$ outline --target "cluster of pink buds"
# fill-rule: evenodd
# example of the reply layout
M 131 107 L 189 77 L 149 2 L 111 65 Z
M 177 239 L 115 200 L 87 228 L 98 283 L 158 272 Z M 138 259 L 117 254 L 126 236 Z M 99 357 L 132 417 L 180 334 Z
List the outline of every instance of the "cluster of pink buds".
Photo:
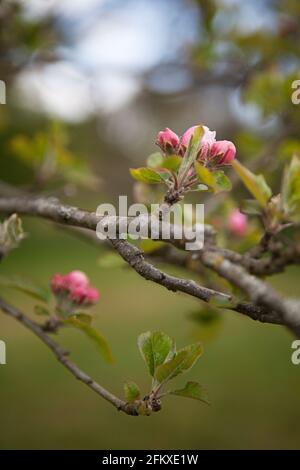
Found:
M 236 236 L 243 237 L 246 233 L 248 228 L 247 217 L 247 216 L 239 211 L 239 209 L 234 209 L 231 213 L 229 217 L 228 224 L 229 231 L 234 235 Z
M 230 141 L 225 140 L 221 141 L 216 141 L 216 132 L 210 130 L 207 126 L 203 126 L 204 133 L 202 138 L 201 145 L 197 159 L 209 164 L 218 165 L 228 165 L 235 157 L 236 151 L 235 145 Z M 162 149 L 165 154 L 175 154 L 183 156 L 186 151 L 190 141 L 197 126 L 193 126 L 186 130 L 184 134 L 180 137 L 169 128 L 159 132 L 156 141 L 157 145 Z
M 87 307 L 96 303 L 99 299 L 99 293 L 97 289 L 90 286 L 89 284 L 89 280 L 85 273 L 76 270 L 64 275 L 57 273 L 51 279 L 51 289 L 57 299 L 59 308 L 68 313 L 72 313 L 77 307 Z

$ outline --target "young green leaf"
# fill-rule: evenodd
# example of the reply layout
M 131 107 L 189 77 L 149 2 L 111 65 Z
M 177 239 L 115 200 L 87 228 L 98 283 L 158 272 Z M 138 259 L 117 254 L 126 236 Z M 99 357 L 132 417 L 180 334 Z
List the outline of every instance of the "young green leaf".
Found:
M 147 165 L 149 168 L 157 170 L 157 169 L 162 170 L 166 169 L 169 170 L 173 171 L 177 171 L 182 161 L 181 157 L 177 155 L 171 155 L 164 157 L 161 153 L 157 152 L 150 155 L 147 160 Z
M 176 390 L 170 392 L 170 394 L 189 398 L 198 400 L 203 402 L 207 404 L 210 404 L 206 390 L 197 382 L 193 381 L 188 381 L 185 386 L 184 388 Z
M 223 170 L 217 170 L 219 171 L 215 171 L 213 174 L 215 181 L 215 188 L 214 188 L 216 193 L 223 191 L 229 191 L 232 189 L 232 185 L 230 180 L 225 174 Z
M 131 381 L 127 381 L 124 385 L 124 392 L 127 403 L 133 403 L 141 398 L 141 394 L 140 390 L 138 386 L 135 382 Z
M 135 169 L 131 168 L 130 171 L 131 176 L 138 181 L 139 181 L 150 184 L 157 184 L 162 182 L 165 181 L 170 178 L 170 173 L 166 170 L 161 169 L 145 168 L 139 168 Z
M 203 126 L 197 126 L 191 139 L 190 140 L 188 147 L 180 165 L 178 178 L 180 182 L 184 181 L 190 169 L 193 165 L 196 159 L 201 147 L 201 143 L 204 132 Z
M 162 154 L 158 152 L 157 152 L 150 154 L 147 159 L 147 166 L 151 168 L 156 168 L 163 167 L 164 158 Z
M 190 369 L 201 355 L 203 351 L 201 343 L 197 343 L 188 346 L 180 350 L 176 354 L 172 359 L 157 367 L 155 374 L 156 381 L 161 384 L 171 380 L 178 375 Z
M 20 277 L 15 276 L 11 277 L 7 276 L 0 276 L 0 285 L 18 290 L 34 298 L 44 302 L 48 302 L 50 296 L 50 292 L 45 288 L 27 279 Z
M 215 179 L 213 173 L 207 168 L 202 165 L 198 162 L 195 162 L 195 167 L 197 175 L 201 183 L 205 184 L 207 186 L 212 189 L 214 189 L 215 185 Z
M 171 172 L 166 168 L 158 168 L 154 170 L 159 177 L 160 177 L 162 182 L 165 182 L 169 180 L 171 176 Z
M 165 157 L 165 158 L 163 162 L 160 166 L 169 170 L 177 172 L 182 162 L 182 157 L 181 157 L 177 155 L 172 155 Z
M 234 169 L 249 191 L 258 202 L 262 208 L 265 208 L 268 202 L 272 195 L 272 191 L 267 184 L 263 176 L 264 175 L 256 175 L 249 170 L 245 167 L 237 160 L 233 160 L 231 163 Z
M 154 376 L 157 367 L 164 363 L 174 352 L 174 342 L 172 338 L 160 331 L 156 331 L 152 332 L 149 331 L 142 334 L 138 337 L 138 346 L 141 354 L 145 362 L 148 367 L 151 376 Z
M 87 335 L 87 337 L 91 339 L 94 343 L 100 353 L 105 360 L 110 363 L 114 362 L 111 350 L 105 338 L 99 331 L 92 327 L 85 321 L 75 316 L 72 316 L 65 320 L 66 324 L 74 327 L 80 330 Z
M 222 170 L 215 171 L 213 172 L 208 169 L 198 162 L 195 162 L 195 167 L 196 173 L 201 183 L 203 183 L 215 193 L 223 191 L 230 191 L 232 187 L 231 183 L 229 179 Z

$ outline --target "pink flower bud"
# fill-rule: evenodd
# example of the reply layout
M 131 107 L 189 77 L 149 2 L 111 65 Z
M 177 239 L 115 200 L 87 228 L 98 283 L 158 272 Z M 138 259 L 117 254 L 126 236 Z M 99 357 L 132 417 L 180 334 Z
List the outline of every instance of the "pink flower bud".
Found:
M 244 236 L 247 231 L 247 219 L 246 215 L 245 215 L 238 210 L 240 209 L 236 209 L 231 212 L 231 213 L 229 217 L 228 226 L 231 233 L 237 236 Z
M 156 143 L 164 152 L 172 154 L 177 152 L 179 145 L 179 138 L 177 134 L 170 129 L 169 128 L 165 128 L 164 130 L 159 132 L 157 136 Z
M 87 294 L 87 288 L 83 286 L 76 286 L 78 287 L 74 287 L 70 292 L 69 298 L 75 303 L 79 305 L 83 304 L 86 298 Z
M 99 298 L 99 291 L 89 285 L 89 280 L 85 273 L 75 270 L 63 276 L 57 273 L 51 278 L 51 289 L 57 299 L 60 309 L 72 313 L 80 305 L 85 306 L 89 306 L 97 302 Z
M 70 286 L 71 287 L 76 286 L 80 286 L 87 287 L 89 283 L 89 280 L 85 273 L 82 273 L 84 272 L 78 270 L 74 270 L 65 276 L 64 275 L 65 279 Z
M 55 294 L 65 289 L 66 287 L 64 279 L 64 276 L 63 276 L 58 273 L 52 276 L 50 283 L 51 289 Z
M 80 305 L 84 305 L 86 306 L 91 305 L 97 302 L 99 298 L 99 294 L 97 290 L 97 289 L 91 287 L 77 286 L 70 292 L 70 298 L 75 304 Z
M 89 287 L 87 290 L 87 292 L 86 301 L 91 304 L 92 304 L 96 303 L 99 299 L 100 296 L 98 290 L 95 288 Z
M 217 141 L 212 145 L 211 150 L 210 157 L 213 158 L 219 156 L 218 164 L 228 164 L 235 158 L 236 152 L 236 148 L 234 144 L 230 141 L 223 140 L 225 141 Z
M 202 145 L 211 145 L 216 141 L 215 136 L 216 138 L 216 132 L 214 131 L 210 131 L 210 130 L 207 126 L 203 126 L 204 132 L 202 139 Z M 187 148 L 197 126 L 192 126 L 184 132 L 184 133 L 181 137 L 180 141 L 181 145 L 185 150 Z

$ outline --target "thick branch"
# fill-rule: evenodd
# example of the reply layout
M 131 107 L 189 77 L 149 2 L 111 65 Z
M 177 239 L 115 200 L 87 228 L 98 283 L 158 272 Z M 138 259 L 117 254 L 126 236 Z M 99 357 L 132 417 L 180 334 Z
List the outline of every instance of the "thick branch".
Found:
M 107 227 L 111 224 L 116 224 L 118 230 L 118 223 L 120 219 L 113 217 L 99 217 L 93 212 L 86 211 L 67 205 L 63 205 L 55 198 L 32 198 L 16 196 L 17 197 L 0 197 L 0 212 L 10 214 L 14 212 L 21 214 L 37 216 L 45 218 L 61 224 L 92 230 L 95 232 L 98 224 L 101 220 L 103 227 Z M 298 247 L 291 247 L 275 257 L 276 258 L 256 259 L 247 254 L 243 255 L 230 250 L 221 249 L 214 244 L 215 231 L 212 227 L 208 225 L 203 226 L 204 231 L 205 245 L 209 244 L 209 249 L 212 249 L 223 257 L 235 263 L 243 266 L 253 274 L 260 275 L 266 275 L 276 273 L 282 271 L 286 265 L 299 262 L 300 256 Z M 186 242 L 192 242 L 194 233 L 188 234 L 180 240 L 176 238 L 172 224 L 170 227 L 170 239 L 164 241 L 171 244 L 180 249 L 185 249 Z M 141 216 L 140 219 L 141 226 L 150 224 L 150 217 Z M 155 233 L 155 239 L 159 240 L 163 238 L 160 228 Z M 127 226 L 134 218 L 129 216 L 126 220 Z
M 273 323 L 286 324 L 287 316 L 282 317 L 282 309 L 278 311 L 277 306 L 277 302 L 272 303 L 258 303 L 256 298 L 254 303 L 236 302 L 231 295 L 216 291 L 200 286 L 192 280 L 181 279 L 167 274 L 159 270 L 146 261 L 143 256 L 142 252 L 124 240 L 118 239 L 112 239 L 111 242 L 114 247 L 119 253 L 136 271 L 139 274 L 146 279 L 151 280 L 173 291 L 180 291 L 198 298 L 207 302 L 214 296 L 228 303 L 235 302 L 233 307 L 231 309 L 244 314 L 256 320 Z M 42 198 L 32 199 L 17 197 L 12 198 L 0 198 L 0 211 L 7 213 L 17 212 L 21 214 L 35 215 L 49 219 L 59 223 L 95 230 L 98 223 L 101 218 L 97 217 L 95 213 L 90 213 L 71 206 L 61 205 L 57 199 L 50 198 L 46 199 Z M 202 253 L 211 253 L 215 255 L 216 248 L 202 250 Z M 240 287 L 247 293 L 246 287 L 243 283 Z M 270 287 L 264 284 L 266 292 Z M 286 304 L 286 308 L 290 309 L 290 305 Z M 216 269 L 214 264 L 209 267 Z M 290 327 L 290 318 L 287 323 Z M 179 241 L 180 246 L 183 241 Z M 173 243 L 177 244 L 178 240 Z M 219 272 L 224 277 L 225 275 Z
M 255 276 L 249 274 L 242 266 L 238 266 L 226 259 L 222 259 L 218 254 L 211 252 L 203 252 L 201 258 L 203 263 L 215 271 L 221 276 L 229 281 L 234 285 L 243 290 L 256 305 L 260 305 L 277 312 L 282 324 L 284 324 L 294 331 L 298 337 L 300 334 L 300 305 L 299 301 L 284 298 L 277 294 L 275 290 Z
M 155 267 L 144 259 L 143 253 L 125 240 L 116 239 L 118 240 L 110 240 L 112 244 L 126 262 L 140 275 L 147 280 L 150 280 L 161 285 L 174 292 L 179 291 L 190 295 L 207 302 L 214 298 L 222 303 L 230 305 L 232 303 L 232 307 L 228 306 L 228 308 L 248 316 L 252 319 L 270 323 L 281 324 L 282 322 L 275 310 L 262 307 L 261 306 L 245 302 L 236 302 L 232 296 L 218 291 L 200 286 L 195 281 L 183 279 L 171 276 Z

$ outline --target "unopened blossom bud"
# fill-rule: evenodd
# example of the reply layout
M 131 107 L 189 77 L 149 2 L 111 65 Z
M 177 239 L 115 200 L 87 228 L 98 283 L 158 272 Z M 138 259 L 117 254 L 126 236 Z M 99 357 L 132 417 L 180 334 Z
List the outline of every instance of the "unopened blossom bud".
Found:
M 53 292 L 55 294 L 64 289 L 65 289 L 65 285 L 64 276 L 63 276 L 58 273 L 52 276 L 50 284 L 51 285 L 51 289 Z
M 157 136 L 156 143 L 165 153 L 172 154 L 177 152 L 179 145 L 179 138 L 177 134 L 170 129 L 169 128 L 165 128 L 164 130 L 159 132 Z
M 52 291 L 57 299 L 57 305 L 61 311 L 71 314 L 75 311 L 78 306 L 89 306 L 95 304 L 99 299 L 99 291 L 89 285 L 89 280 L 85 273 L 76 270 L 64 275 L 58 273 L 53 276 L 50 283 Z
M 97 302 L 99 298 L 98 290 L 90 287 L 79 286 L 70 291 L 70 298 L 75 304 L 80 305 L 84 305 L 86 306 L 91 305 Z
M 207 156 L 211 147 L 216 140 L 216 132 L 211 130 L 206 126 L 202 126 L 204 132 L 201 141 L 201 148 L 199 152 L 198 158 L 202 160 Z M 184 154 L 195 131 L 198 126 L 193 126 L 188 129 L 185 132 L 181 137 L 180 142 L 180 148 L 181 154 Z
M 215 131 L 211 131 L 208 127 L 204 125 L 203 130 L 202 143 L 207 143 L 212 145 L 216 140 L 215 137 L 216 137 L 216 133 Z M 196 128 L 200 126 L 193 126 L 189 128 L 188 128 L 181 137 L 180 141 L 181 145 L 187 148 Z
M 217 141 L 212 145 L 211 149 L 210 158 L 219 157 L 219 159 L 217 163 L 220 164 L 224 165 L 228 164 L 235 158 L 236 152 L 236 148 L 234 144 L 230 141 L 229 141 L 223 140 L 225 141 Z
M 237 236 L 244 236 L 247 231 L 247 216 L 239 211 L 239 209 L 234 209 L 231 213 L 229 217 L 228 226 L 231 233 Z
M 93 304 L 97 302 L 98 301 L 100 296 L 98 291 L 96 288 L 90 287 L 87 289 L 87 293 L 86 300 L 89 304 Z
M 71 286 L 82 286 L 87 287 L 89 283 L 89 280 L 85 273 L 82 273 L 84 272 L 78 270 L 74 270 L 65 276 L 65 278 L 70 285 Z

